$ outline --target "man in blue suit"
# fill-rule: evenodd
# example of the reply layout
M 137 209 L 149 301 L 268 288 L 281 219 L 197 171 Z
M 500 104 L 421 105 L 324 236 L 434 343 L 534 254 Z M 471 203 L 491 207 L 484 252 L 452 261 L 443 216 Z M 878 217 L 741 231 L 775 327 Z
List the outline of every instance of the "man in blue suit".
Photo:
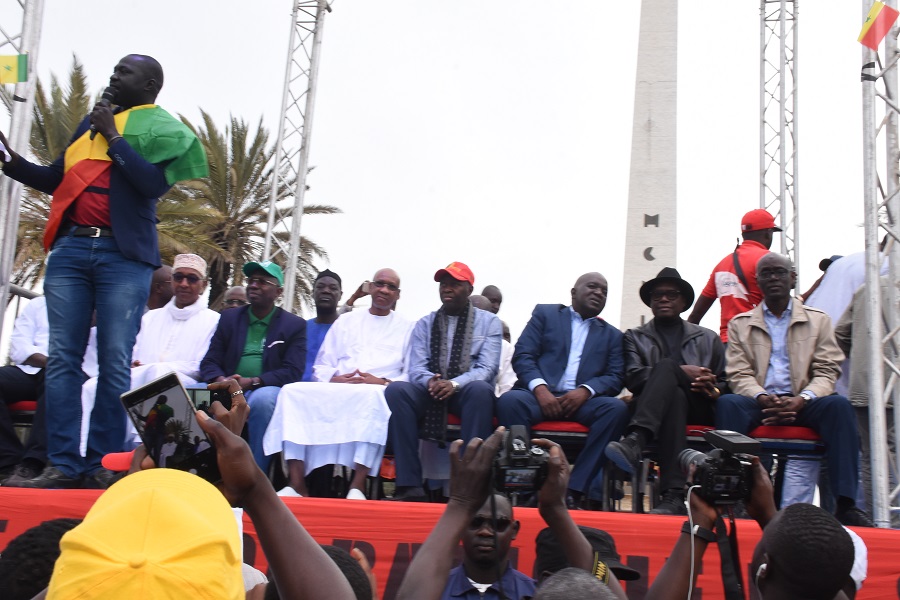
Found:
M 508 427 L 517 424 L 531 426 L 535 423 L 549 420 L 574 420 L 590 429 L 586 445 L 576 463 L 569 482 L 569 490 L 575 504 L 588 494 L 594 481 L 599 481 L 604 448 L 608 442 L 618 438 L 627 423 L 628 413 L 625 403 L 615 396 L 622 387 L 624 364 L 621 332 L 598 317 L 606 304 L 608 283 L 600 273 L 587 273 L 579 277 L 571 291 L 572 305 L 537 305 L 516 346 L 512 364 L 518 378 L 517 387 L 502 395 L 497 402 L 497 414 L 500 424 Z
M 271 458 L 264 454 L 262 444 L 264 434 L 273 414 L 281 387 L 289 383 L 301 381 L 305 369 L 306 347 L 306 321 L 275 306 L 275 301 L 282 294 L 284 280 L 281 268 L 275 262 L 249 262 L 243 266 L 243 272 L 247 277 L 247 294 L 250 304 L 233 310 L 223 311 L 206 355 L 200 364 L 200 380 L 214 382 L 234 379 L 239 382 L 251 411 L 247 424 L 250 448 L 258 465 L 266 473 Z

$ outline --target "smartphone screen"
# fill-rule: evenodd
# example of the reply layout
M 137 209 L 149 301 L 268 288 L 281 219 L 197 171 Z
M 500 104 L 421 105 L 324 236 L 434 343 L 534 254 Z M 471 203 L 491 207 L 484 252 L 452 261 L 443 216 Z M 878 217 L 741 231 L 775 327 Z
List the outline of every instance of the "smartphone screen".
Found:
M 122 394 L 121 399 L 126 410 L 150 456 L 159 467 L 172 468 L 191 472 L 213 483 L 221 481 L 215 451 L 204 431 L 200 427 L 195 418 L 196 409 L 176 374 L 172 372 L 135 389 Z

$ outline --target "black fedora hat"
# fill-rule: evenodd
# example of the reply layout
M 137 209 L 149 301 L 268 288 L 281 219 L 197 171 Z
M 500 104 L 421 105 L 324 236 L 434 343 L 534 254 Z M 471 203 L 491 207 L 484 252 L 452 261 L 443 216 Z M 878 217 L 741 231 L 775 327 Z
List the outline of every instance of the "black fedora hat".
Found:
M 663 282 L 675 284 L 685 299 L 685 306 L 682 312 L 686 310 L 693 304 L 695 296 L 694 290 L 690 284 L 680 276 L 679 272 L 675 268 L 669 267 L 665 267 L 658 273 L 657 277 L 646 282 L 641 287 L 639 293 L 640 297 L 646 306 L 651 306 L 651 293 L 656 285 Z

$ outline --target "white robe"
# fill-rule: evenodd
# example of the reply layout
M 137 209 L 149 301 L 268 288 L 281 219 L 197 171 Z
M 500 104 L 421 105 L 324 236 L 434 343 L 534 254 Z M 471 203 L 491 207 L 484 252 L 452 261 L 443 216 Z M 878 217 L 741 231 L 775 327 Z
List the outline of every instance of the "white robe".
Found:
M 209 344 L 218 324 L 219 314 L 205 307 L 202 299 L 182 309 L 177 308 L 173 297 L 164 307 L 146 312 L 142 318 L 140 331 L 137 336 L 132 359 L 140 361 L 141 365 L 131 369 L 131 390 L 140 386 L 174 370 L 184 386 L 194 384 L 199 374 L 199 366 L 208 349 Z M 95 401 L 97 378 L 93 377 L 82 384 L 82 409 L 81 454 L 85 455 L 91 414 Z M 129 430 L 136 436 L 136 432 L 129 422 Z
M 391 414 L 384 397 L 384 385 L 329 383 L 334 375 L 359 371 L 395 381 L 406 381 L 405 359 L 408 341 L 414 323 L 393 311 L 388 316 L 376 316 L 365 310 L 342 314 L 328 331 L 317 356 L 313 369 L 315 382 L 292 383 L 282 387 L 275 410 L 263 440 L 263 448 L 267 455 L 283 451 L 285 459 L 304 460 L 307 472 L 326 464 L 338 464 L 353 467 L 355 463 L 370 467 L 373 475 L 377 474 L 387 438 L 387 426 Z

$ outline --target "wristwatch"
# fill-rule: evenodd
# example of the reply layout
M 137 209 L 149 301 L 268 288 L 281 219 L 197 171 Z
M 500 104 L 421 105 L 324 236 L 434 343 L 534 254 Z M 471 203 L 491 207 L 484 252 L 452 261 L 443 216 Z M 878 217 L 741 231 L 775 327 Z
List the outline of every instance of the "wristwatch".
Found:
M 809 402 L 813 400 L 812 396 L 807 392 L 802 392 L 798 395 L 804 400 L 803 406 L 805 407 Z
M 449 381 L 453 389 L 454 393 L 458 392 L 460 385 L 459 383 L 453 380 Z

